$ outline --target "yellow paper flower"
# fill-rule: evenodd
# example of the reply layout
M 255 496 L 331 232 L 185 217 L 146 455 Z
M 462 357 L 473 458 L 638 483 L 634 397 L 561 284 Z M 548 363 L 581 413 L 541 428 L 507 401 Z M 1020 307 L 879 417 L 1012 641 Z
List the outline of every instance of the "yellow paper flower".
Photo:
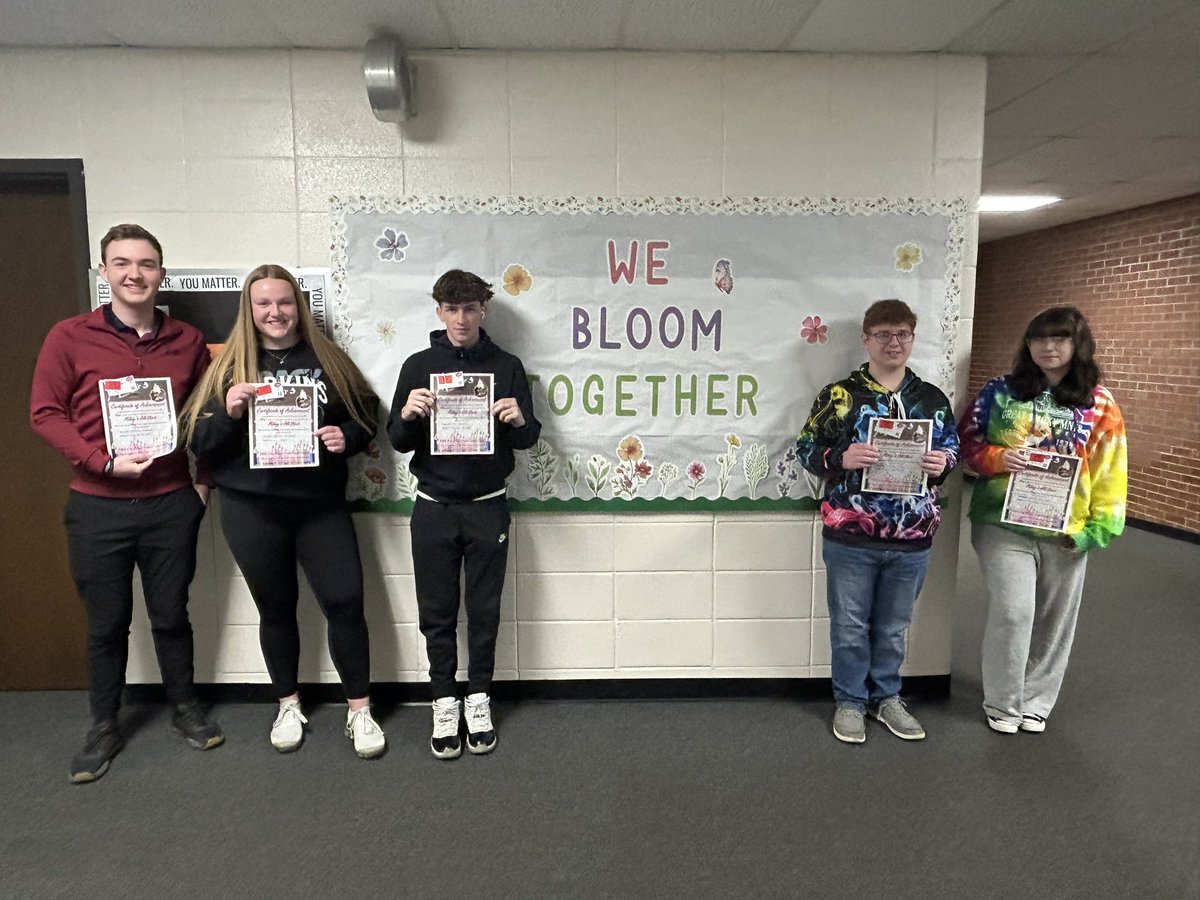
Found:
M 523 265 L 513 264 L 506 268 L 503 274 L 503 290 L 512 296 L 516 296 L 520 293 L 531 289 L 533 280 L 529 272 Z
M 922 252 L 920 246 L 911 242 L 900 245 L 896 249 L 896 255 L 895 268 L 900 271 L 911 272 L 922 260 Z
M 617 449 L 617 454 L 622 461 L 637 461 L 643 458 L 644 452 L 643 444 L 638 437 L 630 435 L 625 437 L 620 443 Z
M 376 323 L 376 328 L 377 334 L 381 342 L 386 346 L 391 346 L 394 342 L 396 335 L 395 322 L 385 320 Z
M 735 434 L 731 433 L 726 435 L 725 439 L 730 448 L 735 449 L 740 448 L 742 444 L 741 439 Z

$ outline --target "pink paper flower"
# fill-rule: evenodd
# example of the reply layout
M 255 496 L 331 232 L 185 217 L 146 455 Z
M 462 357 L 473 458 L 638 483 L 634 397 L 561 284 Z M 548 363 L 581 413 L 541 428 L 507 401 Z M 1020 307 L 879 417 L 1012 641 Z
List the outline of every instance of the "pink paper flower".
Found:
M 811 344 L 824 343 L 828 341 L 828 326 L 823 324 L 819 316 L 807 316 L 803 319 L 802 326 L 801 337 Z

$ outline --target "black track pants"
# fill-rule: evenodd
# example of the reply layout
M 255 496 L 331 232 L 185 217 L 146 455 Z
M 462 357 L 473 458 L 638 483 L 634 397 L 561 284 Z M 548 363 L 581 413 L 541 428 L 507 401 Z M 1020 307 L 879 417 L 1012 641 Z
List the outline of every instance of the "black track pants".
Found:
M 460 596 L 460 572 L 464 573 L 468 640 L 468 692 L 489 692 L 494 671 L 496 639 L 499 625 L 501 596 L 507 564 L 510 515 L 505 496 L 477 502 L 443 503 L 417 498 L 411 520 L 411 537 L 420 628 L 425 638 L 433 698 L 456 694 L 457 649 L 456 633 Z

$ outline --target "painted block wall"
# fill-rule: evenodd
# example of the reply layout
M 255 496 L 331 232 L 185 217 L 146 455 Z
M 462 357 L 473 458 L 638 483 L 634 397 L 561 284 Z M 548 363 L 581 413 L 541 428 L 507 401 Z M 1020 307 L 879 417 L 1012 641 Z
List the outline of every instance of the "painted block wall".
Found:
M 1097 342 L 1097 358 L 1126 421 L 1130 458 L 1128 515 L 1200 534 L 1200 296 L 1200 194 L 987 243 L 981 248 L 971 385 L 976 391 L 989 378 L 1011 370 L 1011 361 L 1030 318 L 1051 305 L 1075 305 L 1087 316 Z
M 163 240 L 167 267 L 251 267 L 265 261 L 314 266 L 330 263 L 329 194 L 828 196 L 978 197 L 986 67 L 979 57 L 779 54 L 529 53 L 440 52 L 416 54 L 418 117 L 401 127 L 377 122 L 367 106 L 358 51 L 171 52 L 106 50 L 0 52 L 0 157 L 82 157 L 94 254 L 100 236 L 114 222 L 139 221 Z M 497 677 L 506 679 L 828 676 L 830 657 L 819 522 L 812 513 L 643 516 L 516 514 L 497 656 Z M 426 663 L 418 630 L 406 518 L 365 515 L 356 518 L 363 550 L 375 680 L 421 681 Z M 256 611 L 210 511 L 203 529 L 191 610 L 197 634 L 197 678 L 217 682 L 267 681 L 256 637 Z M 958 478 L 911 629 L 905 674 L 948 673 L 958 537 Z M 306 589 L 301 600 L 303 680 L 335 680 L 320 614 Z M 976 223 L 972 218 L 964 271 L 956 400 L 965 394 L 973 310 Z M 159 680 L 143 611 L 135 615 L 130 682 Z M 804 397 L 795 410 L 797 431 L 811 401 Z

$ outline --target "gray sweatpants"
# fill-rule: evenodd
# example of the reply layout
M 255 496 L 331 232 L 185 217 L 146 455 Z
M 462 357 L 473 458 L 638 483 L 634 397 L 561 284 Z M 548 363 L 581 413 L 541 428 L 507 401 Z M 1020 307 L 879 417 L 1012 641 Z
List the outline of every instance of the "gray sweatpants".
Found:
M 988 715 L 1019 724 L 1023 713 L 1047 717 L 1054 706 L 1063 680 L 1074 636 L 1085 576 L 1087 555 L 1064 549 L 1052 540 L 1037 540 L 995 525 L 972 523 L 972 542 L 979 560 L 988 601 L 988 611 L 982 650 L 983 707 Z

